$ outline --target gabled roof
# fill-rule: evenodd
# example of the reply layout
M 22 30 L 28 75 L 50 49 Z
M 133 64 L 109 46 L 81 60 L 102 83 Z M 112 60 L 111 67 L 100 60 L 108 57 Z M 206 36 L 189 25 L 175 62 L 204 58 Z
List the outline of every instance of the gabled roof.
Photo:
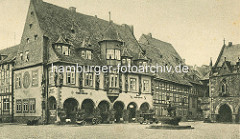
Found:
M 139 51 L 141 51 L 140 47 L 130 27 L 126 24 L 122 25 L 118 25 L 114 23 L 111 23 L 110 26 L 108 21 L 103 20 L 96 17 L 83 14 L 76 12 L 71 11 L 67 9 L 51 4 L 44 2 L 38 2 L 32 1 L 33 6 L 34 5 L 36 16 L 38 19 L 39 25 L 44 35 L 48 37 L 51 42 L 56 42 L 58 38 L 59 34 L 64 34 L 65 36 L 73 45 L 71 52 L 74 53 L 70 56 L 64 56 L 56 54 L 58 58 L 49 56 L 49 61 L 54 62 L 56 58 L 60 61 L 66 61 L 70 62 L 71 61 L 81 63 L 99 63 L 104 62 L 100 58 L 100 48 L 98 42 L 104 39 L 103 35 L 105 32 L 105 39 L 117 39 L 118 36 L 128 46 L 127 48 L 129 52 L 132 56 L 137 58 Z M 93 58 L 92 62 L 90 62 L 80 57 L 78 52 L 76 49 L 81 46 L 83 40 L 86 36 L 90 36 L 90 39 L 93 51 Z M 116 33 L 113 33 L 114 29 L 116 31 Z M 72 31 L 74 27 L 74 34 Z
M 113 24 L 112 20 L 111 22 L 110 20 L 109 25 L 105 32 L 104 32 L 102 41 L 106 40 L 115 41 L 120 41 L 120 39 L 118 33 L 114 27 Z
M 128 51 L 127 47 L 124 47 L 122 53 L 121 57 L 122 56 L 123 57 L 127 57 L 131 58 L 132 57 L 130 53 Z
M 58 39 L 55 43 L 56 44 L 62 44 L 71 45 L 67 42 L 66 41 L 61 34 Z
M 17 52 L 19 47 L 19 45 L 15 45 L 15 46 L 10 47 L 0 50 L 0 55 L 4 55 L 7 57 L 5 58 L 1 60 L 0 59 L 0 64 L 5 63 L 12 62 L 15 58 L 17 56 Z
M 240 56 L 240 44 L 232 45 L 228 45 L 228 46 L 224 44 L 221 50 L 216 62 L 214 66 L 214 68 L 221 67 L 223 64 L 225 60 L 225 56 L 226 57 L 226 61 L 229 61 L 231 65 L 235 65 L 238 60 L 238 59 Z
M 151 35 L 147 35 L 143 34 L 140 38 L 139 40 L 140 46 L 141 44 L 142 49 L 146 50 L 146 56 L 152 60 L 152 65 L 157 64 L 159 65 L 157 66 L 172 66 L 174 69 L 174 67 L 180 65 L 178 64 L 183 64 L 183 60 L 182 59 L 171 44 L 167 43 L 152 37 Z M 179 84 L 190 85 L 188 81 L 182 78 L 183 75 L 181 75 L 177 73 L 159 72 L 158 71 L 157 78 L 159 78 L 165 80 L 174 82 Z

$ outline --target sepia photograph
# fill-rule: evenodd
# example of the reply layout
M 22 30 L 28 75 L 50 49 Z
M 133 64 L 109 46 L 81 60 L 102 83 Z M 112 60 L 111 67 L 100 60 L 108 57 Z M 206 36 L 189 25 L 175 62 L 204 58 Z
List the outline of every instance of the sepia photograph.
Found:
M 0 135 L 0 139 L 112 139 L 232 139 L 240 139 L 240 0 L 234 0 L 0 0 Z

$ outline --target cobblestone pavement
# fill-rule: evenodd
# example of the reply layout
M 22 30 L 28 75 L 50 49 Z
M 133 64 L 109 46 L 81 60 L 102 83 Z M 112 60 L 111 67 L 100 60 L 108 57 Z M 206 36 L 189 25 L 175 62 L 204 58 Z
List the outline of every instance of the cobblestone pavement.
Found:
M 240 124 L 225 124 L 213 123 L 213 124 L 198 122 L 189 122 L 187 123 L 180 123 L 180 125 L 190 125 L 194 127 L 194 129 L 180 130 L 151 129 L 146 128 L 150 125 L 130 124 L 105 124 L 93 126 L 91 125 L 86 126 L 68 125 L 44 125 L 34 126 L 18 125 L 14 125 L 4 124 L 0 125 L 0 138 L 3 139 L 7 138 L 11 139 L 12 138 L 16 139 L 27 138 L 52 138 L 56 139 L 69 138 L 74 138 L 83 139 L 87 138 L 92 139 L 143 139 L 149 138 L 154 139 L 176 138 L 183 139 L 222 139 L 220 138 L 227 139 L 240 139 Z

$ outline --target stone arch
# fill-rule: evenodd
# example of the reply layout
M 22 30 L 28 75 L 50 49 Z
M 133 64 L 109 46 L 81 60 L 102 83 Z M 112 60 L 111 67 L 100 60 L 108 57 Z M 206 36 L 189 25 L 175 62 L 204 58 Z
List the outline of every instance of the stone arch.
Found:
M 224 104 L 223 105 L 222 104 L 218 110 L 218 114 L 216 116 L 216 121 L 219 122 L 232 122 L 232 114 L 233 112 L 229 106 L 230 105 Z
M 147 102 L 145 102 L 141 104 L 139 110 L 140 108 L 141 112 L 145 113 L 149 111 L 150 109 L 150 104 Z
M 134 102 L 130 102 L 127 107 L 127 109 L 129 112 L 129 121 L 132 121 L 133 118 L 136 118 L 136 112 L 137 108 L 138 108 L 136 103 Z
M 70 118 L 71 119 L 75 117 L 78 110 L 79 103 L 78 102 L 75 98 L 69 98 L 65 100 L 63 104 L 64 111 L 66 112 L 66 116 L 68 116 L 65 118 Z
M 101 116 L 103 121 L 107 121 L 109 114 L 110 107 L 110 103 L 107 101 L 104 100 L 100 102 L 97 107 L 99 109 L 100 115 Z
M 113 108 L 115 111 L 115 116 L 116 122 L 120 122 L 120 118 L 124 117 L 123 116 L 123 111 L 125 107 L 125 104 L 121 101 L 116 101 L 113 106 Z
M 84 99 L 82 102 L 81 109 L 84 110 L 85 114 L 90 115 L 92 115 L 94 111 L 95 105 L 94 101 L 91 99 Z
M 219 110 L 221 106 L 226 104 L 227 105 L 229 106 L 233 114 L 234 111 L 232 110 L 234 110 L 232 106 L 233 105 L 231 105 L 227 103 L 221 103 L 223 104 L 219 104 L 215 109 L 215 114 L 219 114 Z

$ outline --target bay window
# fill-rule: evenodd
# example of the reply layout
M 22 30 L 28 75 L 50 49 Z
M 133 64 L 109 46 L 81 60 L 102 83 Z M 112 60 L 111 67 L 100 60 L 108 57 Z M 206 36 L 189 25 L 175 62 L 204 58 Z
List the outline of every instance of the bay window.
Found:
M 120 54 L 120 50 L 118 49 L 107 49 L 107 59 L 111 59 L 120 60 L 121 58 Z

